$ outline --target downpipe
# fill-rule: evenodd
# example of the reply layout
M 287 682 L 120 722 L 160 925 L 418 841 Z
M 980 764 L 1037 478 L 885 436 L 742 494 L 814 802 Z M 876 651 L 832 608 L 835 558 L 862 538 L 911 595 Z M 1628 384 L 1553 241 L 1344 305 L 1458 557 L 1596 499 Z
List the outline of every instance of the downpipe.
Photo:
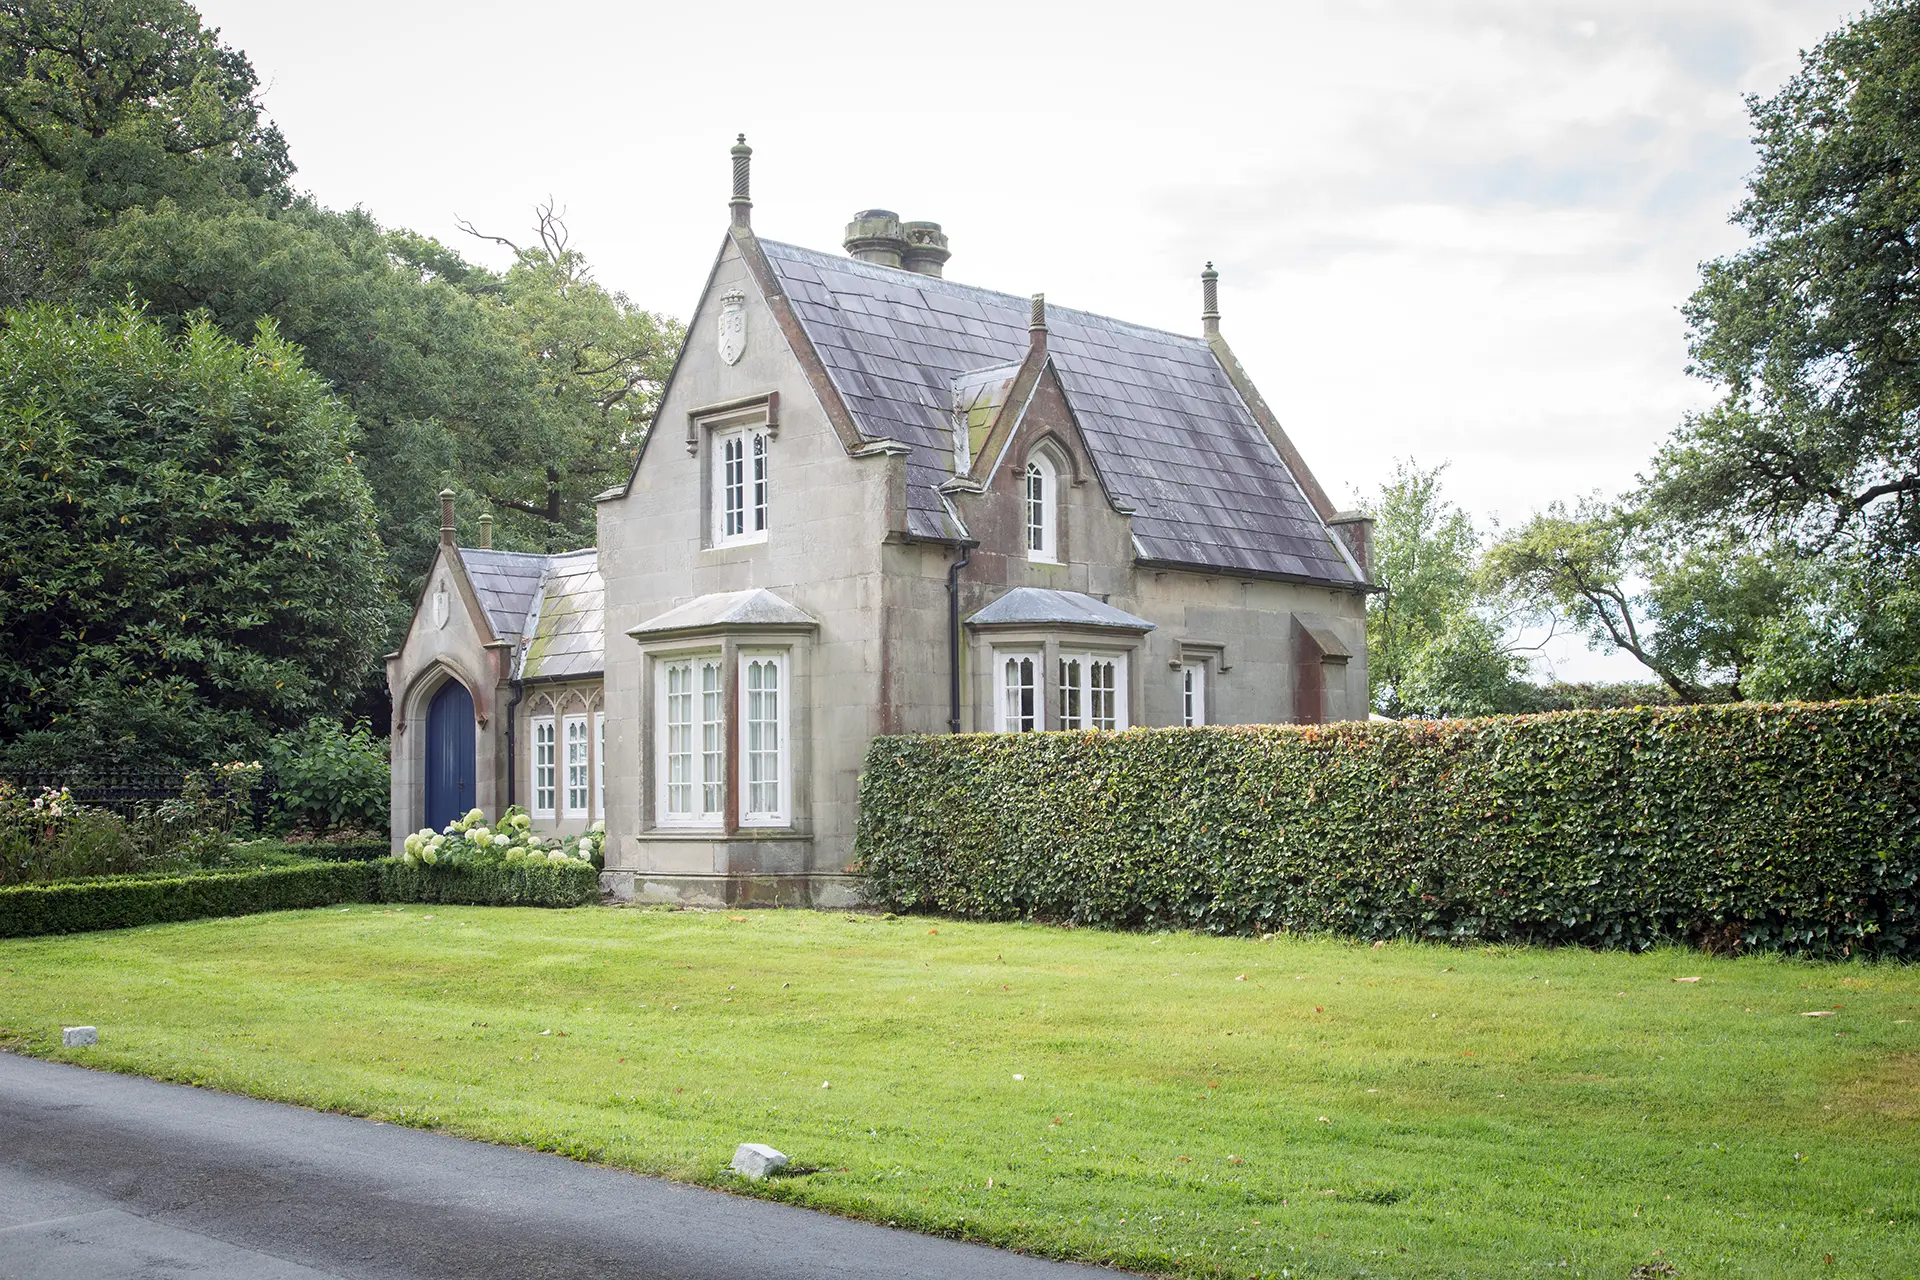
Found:
M 949 731 L 955 734 L 960 733 L 962 725 L 960 611 L 958 589 L 960 572 L 970 564 L 970 545 L 962 544 L 960 558 L 950 564 L 947 575 L 947 589 L 949 596 L 950 710 Z

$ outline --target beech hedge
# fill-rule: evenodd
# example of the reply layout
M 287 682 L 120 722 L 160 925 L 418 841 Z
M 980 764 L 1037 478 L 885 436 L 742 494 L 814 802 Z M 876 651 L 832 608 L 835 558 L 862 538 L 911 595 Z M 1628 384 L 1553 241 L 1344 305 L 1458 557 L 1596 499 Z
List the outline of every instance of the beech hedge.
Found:
M 228 872 L 116 876 L 0 888 L 0 937 L 93 931 L 208 917 L 229 916 L 368 901 L 379 885 L 370 864 L 317 863 Z
M 1424 939 L 1641 948 L 1666 939 L 1730 949 L 1920 958 L 1920 697 L 1842 702 L 1583 711 L 1459 721 L 876 738 L 861 777 L 857 867 L 872 905 L 990 919 L 1038 919 L 1122 928 L 1192 928 L 1219 933 L 1325 931 L 1366 939 Z

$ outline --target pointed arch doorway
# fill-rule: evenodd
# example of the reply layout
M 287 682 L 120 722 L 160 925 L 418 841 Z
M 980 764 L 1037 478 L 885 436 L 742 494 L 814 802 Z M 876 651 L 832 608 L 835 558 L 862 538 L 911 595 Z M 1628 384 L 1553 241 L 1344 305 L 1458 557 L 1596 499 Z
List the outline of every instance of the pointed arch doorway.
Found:
M 476 728 L 474 702 L 468 690 L 457 680 L 449 679 L 432 698 L 427 717 L 425 799 L 425 826 L 438 831 L 473 807 L 476 795 Z

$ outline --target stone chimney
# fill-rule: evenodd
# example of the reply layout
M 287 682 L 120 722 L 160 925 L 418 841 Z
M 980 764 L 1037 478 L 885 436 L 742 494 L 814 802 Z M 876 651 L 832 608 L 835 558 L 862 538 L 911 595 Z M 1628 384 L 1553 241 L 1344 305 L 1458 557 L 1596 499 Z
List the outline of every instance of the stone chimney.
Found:
M 733 227 L 750 230 L 750 160 L 753 150 L 746 144 L 743 132 L 730 152 L 732 160 L 732 195 L 729 201 Z
M 1328 523 L 1330 529 L 1344 543 L 1360 569 L 1365 580 L 1370 583 L 1374 581 L 1374 518 L 1359 510 L 1338 511 Z
M 1043 293 L 1031 294 L 1029 332 L 1031 349 L 1041 352 L 1046 351 L 1048 330 L 1045 297 Z
M 1218 336 L 1220 330 L 1217 287 L 1218 274 L 1210 260 L 1201 276 L 1203 288 L 1203 305 L 1202 322 L 1204 335 L 1210 337 Z
M 908 246 L 897 214 L 883 209 L 869 209 L 859 212 L 847 226 L 844 247 L 856 260 L 899 269 Z
M 479 518 L 479 548 L 484 549 L 491 549 L 493 545 L 493 531 L 494 519 L 491 513 L 483 513 Z
M 907 246 L 902 255 L 901 265 L 908 271 L 936 278 L 942 278 L 944 264 L 951 256 L 947 240 L 938 223 L 927 221 L 910 221 L 900 225 Z
M 439 496 L 441 507 L 440 541 L 443 546 L 450 547 L 455 546 L 455 535 L 454 502 L 456 495 L 451 488 L 441 490 Z

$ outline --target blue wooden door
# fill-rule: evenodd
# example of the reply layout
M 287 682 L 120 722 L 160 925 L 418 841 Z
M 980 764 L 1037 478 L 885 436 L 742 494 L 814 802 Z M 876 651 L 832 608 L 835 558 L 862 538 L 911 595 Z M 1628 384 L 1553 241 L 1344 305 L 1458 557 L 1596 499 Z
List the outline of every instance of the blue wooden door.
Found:
M 434 696 L 427 716 L 425 825 L 437 832 L 473 807 L 475 799 L 475 711 L 470 693 L 457 681 L 449 680 Z

